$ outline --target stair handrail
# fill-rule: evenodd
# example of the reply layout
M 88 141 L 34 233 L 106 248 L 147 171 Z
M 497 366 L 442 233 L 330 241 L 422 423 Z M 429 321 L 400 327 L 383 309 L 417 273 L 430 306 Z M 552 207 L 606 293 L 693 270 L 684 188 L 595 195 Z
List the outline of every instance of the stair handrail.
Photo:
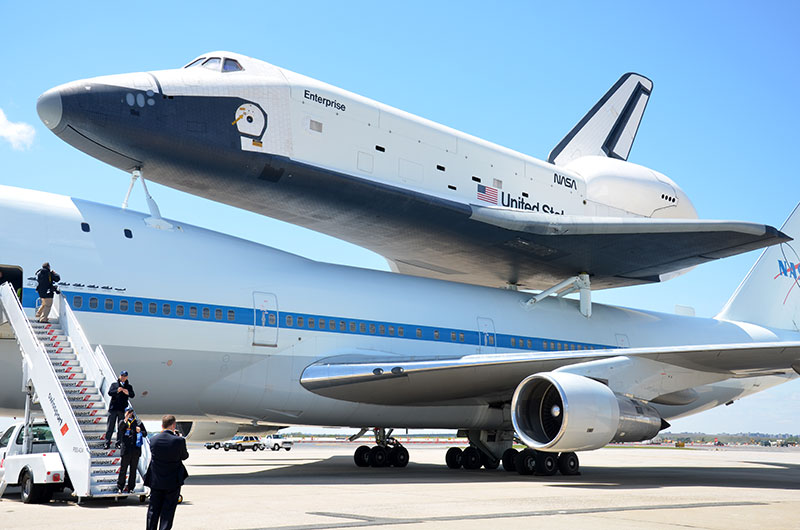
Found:
M 117 373 L 112 366 L 102 346 L 98 345 L 93 349 L 74 311 L 70 306 L 63 294 L 58 294 L 57 309 L 62 328 L 70 338 L 73 347 L 79 356 L 90 361 L 82 365 L 87 376 L 91 373 L 107 412 L 111 398 L 108 393 L 110 387 L 117 379 Z M 139 462 L 140 471 L 143 478 L 150 461 L 149 440 L 145 437 Z
M 9 282 L 5 282 L 0 287 L 0 303 L 15 334 L 25 366 L 23 372 L 32 381 L 62 459 L 70 475 L 74 493 L 78 496 L 86 496 L 90 493 L 91 483 L 91 452 L 66 394 L 44 346 L 37 338 L 33 328 L 24 311 L 20 301 Z M 50 381 L 39 376 L 44 371 L 51 377 Z M 49 383 L 55 380 L 55 386 Z M 28 382 L 23 380 L 23 386 Z

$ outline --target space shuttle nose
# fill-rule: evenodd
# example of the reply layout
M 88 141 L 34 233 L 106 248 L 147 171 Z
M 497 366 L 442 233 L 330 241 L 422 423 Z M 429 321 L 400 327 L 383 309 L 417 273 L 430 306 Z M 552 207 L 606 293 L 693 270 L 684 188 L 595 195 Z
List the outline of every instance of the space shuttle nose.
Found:
M 44 124 L 51 130 L 57 128 L 61 121 L 63 112 L 61 90 L 57 87 L 47 91 L 40 96 L 37 102 L 37 113 Z

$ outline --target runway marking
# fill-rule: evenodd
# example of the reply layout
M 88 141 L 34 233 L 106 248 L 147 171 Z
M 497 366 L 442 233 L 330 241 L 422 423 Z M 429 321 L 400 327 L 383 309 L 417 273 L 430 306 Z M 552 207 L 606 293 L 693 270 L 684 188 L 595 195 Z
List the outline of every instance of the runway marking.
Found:
M 682 509 L 693 508 L 757 506 L 765 506 L 770 503 L 742 501 L 744 502 L 712 502 L 677 504 L 611 507 L 573 509 L 559 509 L 522 512 L 512 512 L 500 513 L 404 518 L 396 518 L 329 512 L 306 512 L 310 515 L 314 515 L 342 519 L 349 519 L 353 521 L 309 524 L 292 526 L 268 527 L 257 527 L 248 530 L 265 530 L 269 528 L 278 528 L 282 530 L 322 530 L 344 528 L 356 528 L 374 526 L 413 524 L 432 522 L 443 522 L 482 519 L 498 519 L 551 516 L 558 515 L 576 515 L 606 513 Z

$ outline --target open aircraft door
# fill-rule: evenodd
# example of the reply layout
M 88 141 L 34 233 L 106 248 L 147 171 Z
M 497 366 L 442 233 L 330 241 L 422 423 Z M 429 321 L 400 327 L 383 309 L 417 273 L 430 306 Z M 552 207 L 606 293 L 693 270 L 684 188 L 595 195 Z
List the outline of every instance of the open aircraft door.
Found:
M 277 346 L 278 330 L 278 313 L 277 296 L 271 293 L 253 292 L 254 314 L 253 345 L 264 346 Z
M 479 338 L 480 353 L 496 353 L 496 338 L 494 324 L 492 319 L 484 317 L 477 317 Z

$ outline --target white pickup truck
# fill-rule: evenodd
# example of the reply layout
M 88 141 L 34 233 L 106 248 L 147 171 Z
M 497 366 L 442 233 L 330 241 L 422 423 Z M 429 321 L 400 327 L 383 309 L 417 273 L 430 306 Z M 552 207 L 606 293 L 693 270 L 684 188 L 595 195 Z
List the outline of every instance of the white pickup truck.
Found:
M 9 427 L 0 437 L 0 495 L 7 485 L 21 486 L 21 500 L 26 503 L 49 502 L 54 492 L 63 490 L 69 483 L 61 457 L 57 449 L 49 426 L 45 423 L 34 422 L 30 428 L 31 451 L 25 450 L 24 437 L 24 422 L 18 422 Z

